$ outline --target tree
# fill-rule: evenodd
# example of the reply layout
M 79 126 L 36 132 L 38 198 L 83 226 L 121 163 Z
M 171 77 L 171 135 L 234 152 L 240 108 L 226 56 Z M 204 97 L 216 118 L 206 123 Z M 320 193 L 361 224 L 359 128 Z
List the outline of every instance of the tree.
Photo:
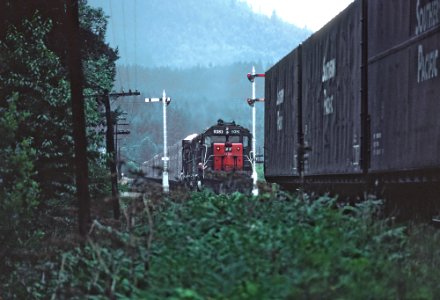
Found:
M 50 198 L 69 189 L 68 185 L 71 181 L 70 168 L 72 157 L 72 141 L 70 132 L 71 112 L 69 105 L 69 96 L 68 83 L 65 79 L 59 59 L 45 44 L 45 38 L 51 27 L 51 22 L 43 20 L 41 16 L 37 14 L 30 20 L 25 20 L 18 26 L 11 26 L 4 40 L 0 42 L 1 61 L 0 78 L 0 107 L 8 107 L 8 100 L 15 94 L 17 111 L 27 118 L 21 118 L 17 125 L 16 136 L 17 141 L 28 140 L 29 146 L 36 150 L 34 163 L 37 171 L 34 177 L 40 185 L 43 195 Z
M 31 2 L 19 0 L 0 2 L 0 10 L 7 13 L 0 21 L 0 112 L 9 111 L 13 107 L 17 116 L 12 139 L 14 143 L 8 148 L 17 150 L 2 151 L 2 157 L 10 157 L 14 151 L 27 149 L 26 159 L 29 164 L 29 178 L 38 185 L 40 210 L 48 206 L 48 199 L 61 200 L 75 191 L 74 180 L 73 156 L 72 114 L 68 75 L 68 38 L 66 34 L 66 22 L 63 1 L 48 0 Z M 101 10 L 95 10 L 86 5 L 86 1 L 80 1 L 81 25 L 79 32 L 81 43 L 82 64 L 85 71 L 85 94 L 98 94 L 107 89 L 111 90 L 115 72 L 115 63 L 118 53 L 104 43 L 105 26 L 107 22 Z M 99 151 L 103 143 L 103 136 L 99 134 L 98 126 L 104 122 L 97 100 L 93 99 L 85 103 L 85 117 L 89 141 L 87 149 L 87 158 L 95 173 L 102 174 L 101 169 L 105 168 L 105 161 Z M 14 170 L 12 165 L 4 164 L 0 170 L 0 177 L 3 181 L 3 187 L 6 183 L 11 186 L 21 179 L 9 176 Z M 94 182 L 95 192 L 98 186 L 107 186 Z M 4 131 L 13 131 L 4 127 Z M 109 180 L 109 173 L 104 180 Z
M 32 231 L 26 230 L 33 219 L 32 217 L 38 204 L 40 204 L 40 186 L 37 180 L 40 176 L 44 176 L 44 169 L 39 175 L 36 171 L 36 165 L 53 156 L 44 149 L 44 138 L 38 138 L 33 134 L 37 128 L 44 125 L 49 116 L 44 110 L 51 106 L 56 106 L 55 95 L 65 94 L 65 82 L 58 80 L 56 75 L 51 68 L 57 68 L 57 59 L 41 44 L 41 37 L 45 35 L 49 27 L 48 23 L 43 21 L 36 15 L 32 20 L 23 22 L 23 32 L 19 32 L 16 27 L 11 27 L 4 40 L 0 41 L 0 137 L 0 184 L 0 226 L 3 230 L 0 239 L 0 243 L 6 246 L 17 243 L 30 235 Z M 36 105 L 36 99 L 42 92 L 48 88 L 50 97 Z M 29 40 L 33 42 L 33 47 L 28 44 Z M 40 144 L 40 149 L 34 146 Z M 37 160 L 38 156 L 41 156 L 41 160 Z
M 75 160 L 76 182 L 79 212 L 79 230 L 81 235 L 87 235 L 91 223 L 90 208 L 89 177 L 87 158 L 87 148 L 85 112 L 84 107 L 83 84 L 83 76 L 81 59 L 80 44 L 78 8 L 78 0 L 67 0 L 67 11 L 69 42 L 69 65 L 71 98 L 73 117 L 73 136 L 75 147 Z

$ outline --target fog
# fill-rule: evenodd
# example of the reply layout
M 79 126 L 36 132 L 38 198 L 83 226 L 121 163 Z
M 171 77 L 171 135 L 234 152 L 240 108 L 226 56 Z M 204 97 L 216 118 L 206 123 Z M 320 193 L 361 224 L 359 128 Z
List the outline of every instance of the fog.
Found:
M 151 0 L 147 1 L 125 0 L 89 0 L 89 4 L 96 7 L 101 7 L 109 17 L 106 39 L 110 45 L 118 49 L 120 57 L 117 63 L 117 74 L 114 87 L 115 91 L 139 90 L 142 96 L 119 98 L 112 103 L 113 108 L 119 108 L 127 113 L 124 129 L 129 129 L 132 134 L 118 136 L 122 159 L 137 165 L 163 150 L 162 107 L 157 103 L 144 103 L 144 97 L 161 97 L 164 88 L 172 101 L 168 108 L 168 144 L 175 144 L 190 133 L 199 133 L 216 122 L 220 118 L 226 121 L 234 121 L 243 126 L 251 129 L 251 109 L 245 100 L 251 97 L 251 85 L 246 76 L 255 65 L 257 73 L 263 73 L 309 35 L 310 31 L 298 28 L 281 20 L 275 15 L 269 17 L 254 13 L 247 4 L 236 0 L 209 0 L 205 1 L 193 0 Z M 257 102 L 257 149 L 262 149 L 264 128 L 264 104 Z M 257 97 L 264 97 L 264 79 L 256 79 Z

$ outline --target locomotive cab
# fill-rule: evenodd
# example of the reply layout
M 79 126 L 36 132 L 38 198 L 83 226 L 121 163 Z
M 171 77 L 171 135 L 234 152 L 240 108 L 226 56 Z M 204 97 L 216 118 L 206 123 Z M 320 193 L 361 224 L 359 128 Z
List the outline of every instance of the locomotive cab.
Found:
M 236 171 L 251 171 L 252 167 L 249 161 L 250 146 L 251 136 L 248 130 L 234 123 L 236 122 L 226 123 L 221 120 L 219 120 L 217 125 L 210 128 L 204 133 L 202 142 L 204 147 L 203 164 L 204 169 L 215 171 L 235 172 Z
M 181 178 L 189 187 L 194 188 L 209 187 L 216 191 L 220 191 L 228 185 L 222 184 L 227 180 L 229 185 L 238 185 L 228 189 L 231 190 L 240 190 L 247 191 L 252 182 L 250 178 L 252 171 L 252 165 L 250 161 L 250 157 L 252 136 L 249 130 L 233 122 L 227 123 L 219 120 L 216 125 L 210 127 L 200 134 L 196 134 L 189 136 L 182 141 L 182 167 Z

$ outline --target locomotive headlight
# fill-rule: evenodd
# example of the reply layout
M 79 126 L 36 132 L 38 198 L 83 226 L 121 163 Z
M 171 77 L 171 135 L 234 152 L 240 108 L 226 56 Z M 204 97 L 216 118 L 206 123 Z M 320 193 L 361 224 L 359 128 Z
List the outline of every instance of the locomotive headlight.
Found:
M 218 145 L 216 148 L 217 151 L 220 151 L 220 147 Z
M 240 151 L 240 147 L 237 147 L 237 151 Z

